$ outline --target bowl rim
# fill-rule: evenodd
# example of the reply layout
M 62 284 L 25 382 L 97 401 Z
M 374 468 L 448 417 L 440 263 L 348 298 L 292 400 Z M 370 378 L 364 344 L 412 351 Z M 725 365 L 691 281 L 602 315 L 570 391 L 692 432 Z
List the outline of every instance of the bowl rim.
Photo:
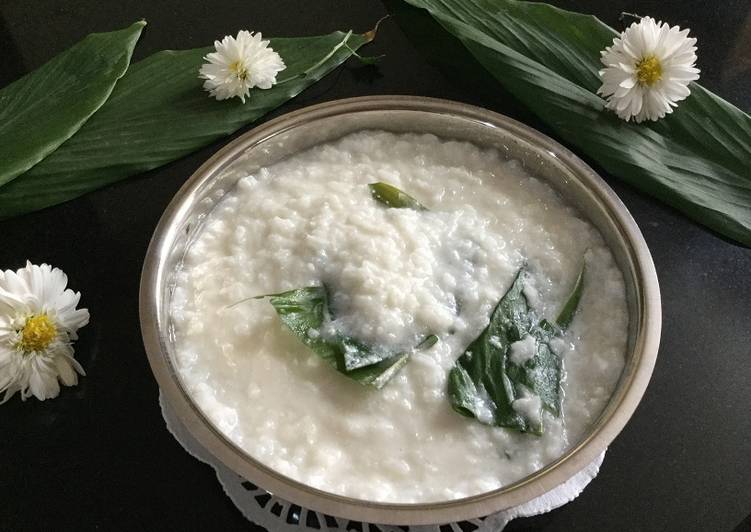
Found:
M 223 464 L 269 492 L 307 508 L 333 515 L 364 522 L 405 525 L 437 524 L 481 517 L 525 503 L 562 484 L 593 461 L 625 426 L 643 396 L 655 365 L 661 330 L 661 303 L 658 281 L 652 258 L 642 234 L 628 210 L 615 193 L 596 172 L 569 150 L 543 134 L 511 118 L 476 106 L 447 100 L 415 96 L 389 96 L 356 97 L 318 104 L 285 114 L 250 130 L 222 148 L 197 169 L 176 193 L 163 213 L 152 236 L 143 264 L 139 296 L 139 312 L 142 337 L 152 371 L 162 392 L 178 418 L 192 436 Z M 637 336 L 633 345 L 635 365 L 627 381 L 620 386 L 620 396 L 609 417 L 601 420 L 584 439 L 546 467 L 506 487 L 455 500 L 424 503 L 386 503 L 356 499 L 319 490 L 280 474 L 251 457 L 234 444 L 206 419 L 184 389 L 172 366 L 160 328 L 160 312 L 166 260 L 177 232 L 175 221 L 186 215 L 194 193 L 213 178 L 241 153 L 270 137 L 299 125 L 334 116 L 369 111 L 392 111 L 418 111 L 458 116 L 492 127 L 499 127 L 547 152 L 575 172 L 577 176 L 600 201 L 627 247 L 636 279 L 637 306 L 642 309 Z

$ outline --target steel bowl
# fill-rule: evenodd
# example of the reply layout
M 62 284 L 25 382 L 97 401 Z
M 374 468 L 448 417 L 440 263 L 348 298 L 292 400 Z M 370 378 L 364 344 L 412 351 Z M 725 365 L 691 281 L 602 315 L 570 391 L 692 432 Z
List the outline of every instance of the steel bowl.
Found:
M 183 185 L 164 212 L 155 231 L 144 262 L 140 288 L 140 319 L 143 339 L 153 373 L 166 399 L 188 431 L 217 459 L 242 476 L 281 498 L 320 512 L 366 522 L 407 525 L 436 524 L 485 516 L 532 500 L 566 481 L 594 460 L 620 432 L 636 408 L 648 384 L 657 355 L 661 326 L 661 309 L 659 287 L 651 255 L 637 225 L 615 193 L 590 167 L 557 142 L 518 122 L 488 110 L 456 102 L 409 96 L 374 96 L 333 101 L 292 112 L 249 131 L 211 157 Z M 610 401 L 586 435 L 559 458 L 533 474 L 502 488 L 465 498 L 432 503 L 410 504 L 383 503 L 346 497 L 316 489 L 278 473 L 241 450 L 208 420 L 187 392 L 176 370 L 169 304 L 175 281 L 175 275 L 187 246 L 210 211 L 239 178 L 247 174 L 236 169 L 240 161 L 244 169 L 267 166 L 307 148 L 362 129 L 430 133 L 443 138 L 469 141 L 479 146 L 497 148 L 505 158 L 520 160 L 530 172 L 544 179 L 601 232 L 624 275 L 629 312 L 628 351 L 625 367 Z

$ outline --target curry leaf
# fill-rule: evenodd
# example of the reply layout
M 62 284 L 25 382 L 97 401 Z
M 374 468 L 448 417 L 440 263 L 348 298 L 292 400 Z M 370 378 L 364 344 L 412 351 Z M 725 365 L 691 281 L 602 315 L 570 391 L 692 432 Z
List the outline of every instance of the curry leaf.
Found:
M 573 288 L 563 307 L 556 318 L 556 324 L 562 329 L 566 329 L 572 320 L 580 301 L 583 289 L 583 282 L 585 271 L 585 265 L 583 264 L 580 271 Z
M 511 0 L 405 0 L 410 4 L 428 11 L 442 27 L 459 40 L 502 87 L 526 105 L 565 142 L 575 146 L 612 174 L 682 211 L 686 215 L 724 235 L 751 246 L 751 116 L 696 83 L 690 84 L 691 94 L 671 115 L 655 123 L 626 123 L 604 108 L 605 101 L 596 94 L 599 85 L 600 51 L 611 44 L 616 32 L 594 17 L 559 9 L 543 3 Z
M 410 353 L 394 352 L 384 348 L 368 346 L 351 337 L 330 329 L 332 318 L 326 286 L 312 286 L 263 297 L 267 297 L 282 321 L 298 339 L 319 356 L 343 374 L 363 384 L 381 388 L 407 363 Z M 431 335 L 420 343 L 416 349 L 423 349 L 431 346 L 437 341 L 437 337 Z
M 564 323 L 552 324 L 545 319 L 538 322 L 524 295 L 526 271 L 523 267 L 517 274 L 511 286 L 492 312 L 488 325 L 458 359 L 448 376 L 448 394 L 451 405 L 460 414 L 475 418 L 481 423 L 540 435 L 543 431 L 542 408 L 556 416 L 560 416 L 560 387 L 562 361 L 550 346 L 551 339 L 561 334 L 571 321 L 581 297 L 583 269 L 576 281 L 572 292 L 559 315 L 564 317 Z M 518 346 L 523 353 L 523 357 L 514 357 L 514 349 Z M 523 401 L 529 402 L 527 408 L 519 407 Z
M 420 350 L 429 349 L 439 341 L 439 337 L 434 334 L 430 334 L 417 345 L 415 349 Z
M 0 90 L 0 185 L 5 184 L 35 165 L 73 135 L 106 101 L 117 81 L 127 70 L 135 45 L 146 22 L 140 21 L 120 31 L 92 34 L 37 69 Z
M 527 333 L 534 341 L 534 355 L 527 361 L 519 365 L 512 362 L 508 364 L 509 378 L 517 385 L 516 392 L 520 396 L 518 385 L 523 385 L 534 395 L 540 398 L 541 407 L 556 416 L 560 416 L 560 384 L 562 365 L 560 357 L 554 353 L 550 346 L 550 340 L 554 337 L 556 332 L 562 332 L 551 327 L 548 321 L 543 320 L 539 325 L 531 328 Z M 542 432 L 542 423 L 541 411 L 532 419 L 528 419 L 532 427 L 530 431 L 538 434 Z
M 409 360 L 409 353 L 404 353 L 393 358 L 384 360 L 376 364 L 359 368 L 345 373 L 349 377 L 365 385 L 369 385 L 379 389 L 383 387 Z
M 409 208 L 417 210 L 428 210 L 421 203 L 411 196 L 390 184 L 382 182 L 378 182 L 367 185 L 370 189 L 372 197 L 376 200 L 391 208 Z
M 477 418 L 481 423 L 526 431 L 528 425 L 525 419 L 513 409 L 512 404 L 517 395 L 508 374 L 507 365 L 507 352 L 511 343 L 521 339 L 521 335 L 530 328 L 528 305 L 523 293 L 523 282 L 524 271 L 520 270 L 512 285 L 494 309 L 488 325 L 459 358 L 450 372 L 448 380 L 448 395 L 453 408 L 463 415 Z
M 159 52 L 133 65 L 118 83 L 109 99 L 76 134 L 40 163 L 12 182 L 0 187 L 0 219 L 36 210 L 74 198 L 87 192 L 160 166 L 186 155 L 258 119 L 310 86 L 350 57 L 352 52 L 374 38 L 374 33 L 358 34 L 335 32 L 324 36 L 271 39 L 271 47 L 280 54 L 287 67 L 281 74 L 283 81 L 266 90 L 254 89 L 244 104 L 238 99 L 215 101 L 202 89 L 198 74 L 203 56 L 214 48 Z

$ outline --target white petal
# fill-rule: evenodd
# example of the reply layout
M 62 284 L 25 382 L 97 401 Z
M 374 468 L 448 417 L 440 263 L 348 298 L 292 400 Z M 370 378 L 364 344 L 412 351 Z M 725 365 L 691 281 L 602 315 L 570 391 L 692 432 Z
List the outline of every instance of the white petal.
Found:
M 629 77 L 625 77 L 619 84 L 619 87 L 627 89 L 631 89 L 632 88 L 637 84 L 637 80 L 633 77 L 631 76 L 627 76 Z
M 49 367 L 49 363 L 38 356 L 31 369 L 29 380 L 29 390 L 37 399 L 42 400 L 55 397 L 59 394 L 60 388 L 56 373 Z
M 85 309 L 79 309 L 67 311 L 61 311 L 56 314 L 56 319 L 57 325 L 67 333 L 68 333 L 71 339 L 76 340 L 77 338 L 77 330 L 89 323 L 90 317 L 88 310 L 84 308 Z
M 8 387 L 5 391 L 4 397 L 3 398 L 1 402 L 0 400 L 0 405 L 6 402 L 18 392 L 21 388 L 17 383 L 14 383 L 14 384 Z
M 671 82 L 670 83 L 666 83 L 663 89 L 665 95 L 669 100 L 674 102 L 682 100 L 689 96 L 690 91 L 686 84 Z
M 77 384 L 77 374 L 72 365 L 69 358 L 64 355 L 55 356 L 55 365 L 58 372 L 58 375 L 63 384 L 67 386 L 72 386 Z

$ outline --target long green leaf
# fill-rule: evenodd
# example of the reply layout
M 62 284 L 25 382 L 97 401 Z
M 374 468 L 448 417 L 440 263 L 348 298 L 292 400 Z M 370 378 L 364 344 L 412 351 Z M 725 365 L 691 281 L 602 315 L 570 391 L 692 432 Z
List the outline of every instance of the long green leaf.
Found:
M 279 74 L 280 83 L 267 90 L 254 89 L 244 105 L 239 99 L 216 101 L 202 89 L 198 74 L 203 58 L 212 48 L 159 52 L 133 65 L 117 85 L 109 100 L 76 134 L 51 155 L 14 181 L 0 188 L 0 219 L 36 210 L 65 201 L 119 180 L 166 164 L 239 129 L 289 100 L 342 63 L 356 50 L 373 38 L 373 33 L 359 34 L 335 32 L 326 36 L 271 39 L 271 47 L 281 55 L 287 68 Z
M 751 245 L 751 117 L 694 82 L 691 95 L 673 114 L 656 123 L 626 123 L 604 108 L 605 101 L 597 95 L 600 51 L 612 43 L 615 32 L 596 18 L 555 8 L 546 4 L 505 0 L 405 0 L 414 6 L 426 9 L 448 32 L 458 38 L 479 63 L 509 92 L 525 104 L 566 143 L 576 146 L 610 173 L 677 208 L 695 220 L 746 245 Z
M 146 22 L 140 21 L 125 29 L 113 32 L 92 34 L 37 69 L 0 90 L 0 185 L 12 180 L 35 165 L 73 135 L 106 101 L 117 81 L 127 70 L 135 45 Z

